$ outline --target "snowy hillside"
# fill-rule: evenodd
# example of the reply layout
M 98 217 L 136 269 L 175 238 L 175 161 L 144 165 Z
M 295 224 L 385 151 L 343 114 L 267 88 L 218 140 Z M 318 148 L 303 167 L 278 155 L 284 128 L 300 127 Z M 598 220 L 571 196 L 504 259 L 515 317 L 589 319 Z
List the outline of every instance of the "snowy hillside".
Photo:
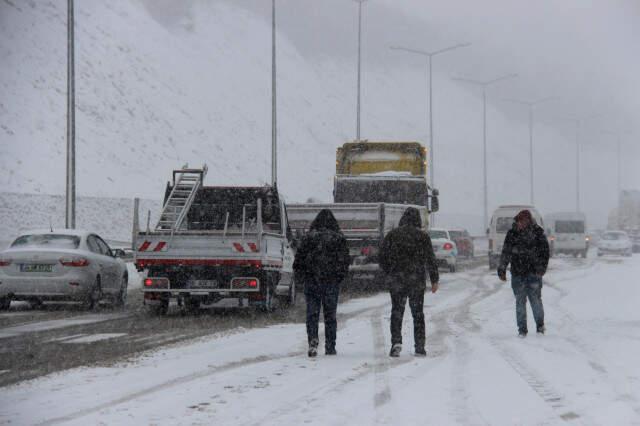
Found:
M 91 196 L 159 198 L 172 169 L 188 162 L 192 166 L 209 164 L 208 184 L 264 183 L 270 177 L 270 26 L 262 17 L 226 1 L 210 2 L 188 1 L 176 6 L 180 13 L 158 16 L 150 1 L 123 0 L 116 2 L 80 2 L 76 5 L 77 139 L 78 194 Z M 50 1 L 0 2 L 0 173 L 0 183 L 11 192 L 64 194 L 66 60 L 65 3 Z M 292 202 L 313 198 L 330 200 L 336 147 L 354 137 L 354 61 L 302 55 L 284 34 L 279 34 L 279 158 L 280 187 Z M 482 216 L 481 169 L 481 105 L 477 91 L 453 84 L 449 75 L 436 73 L 436 185 L 442 192 L 442 213 Z M 409 60 L 394 68 L 372 67 L 364 72 L 363 137 L 374 139 L 427 141 L 424 98 L 415 94 L 424 84 L 424 71 Z M 498 204 L 527 201 L 526 126 L 522 123 L 512 124 L 499 110 L 489 107 L 491 209 Z M 542 172 L 538 175 L 542 210 L 572 208 L 572 179 L 557 185 L 557 180 Z M 573 149 L 551 130 L 539 125 L 540 150 L 551 148 L 557 155 L 545 160 L 544 168 L 572 172 L 566 161 Z M 478 220 L 466 225 L 482 230 Z M 551 203 L 559 198 L 565 205 Z
M 51 224 L 55 228 L 64 227 L 65 207 L 65 198 L 61 196 L 53 196 L 37 194 L 0 193 L 0 247 L 2 248 L 22 231 L 35 228 L 39 229 L 46 228 Z M 124 198 L 78 197 L 77 202 L 77 228 L 91 230 L 107 239 L 125 242 L 131 240 L 131 236 L 133 212 L 133 200 Z M 146 224 L 147 211 L 152 211 L 152 224 L 155 224 L 161 205 L 160 201 L 140 200 L 140 213 L 141 227 Z

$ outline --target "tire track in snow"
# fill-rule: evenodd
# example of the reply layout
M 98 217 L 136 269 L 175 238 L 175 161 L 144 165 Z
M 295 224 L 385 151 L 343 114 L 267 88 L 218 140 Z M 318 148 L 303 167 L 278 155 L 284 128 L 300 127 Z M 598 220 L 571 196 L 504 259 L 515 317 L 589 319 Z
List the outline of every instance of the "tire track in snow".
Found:
M 384 405 L 391 401 L 391 391 L 388 374 L 390 367 L 390 361 L 388 356 L 385 352 L 386 347 L 382 322 L 383 311 L 380 309 L 371 316 L 371 324 L 373 340 L 374 361 L 374 406 L 377 411 Z M 382 419 L 380 413 L 376 417 L 376 423 L 388 423 L 388 419 Z

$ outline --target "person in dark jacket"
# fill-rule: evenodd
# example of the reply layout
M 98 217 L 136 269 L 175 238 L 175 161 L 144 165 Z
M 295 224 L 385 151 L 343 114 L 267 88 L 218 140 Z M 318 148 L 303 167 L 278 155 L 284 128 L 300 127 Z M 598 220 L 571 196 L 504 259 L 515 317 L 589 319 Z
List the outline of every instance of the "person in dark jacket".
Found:
M 330 210 L 324 209 L 317 216 L 310 226 L 310 231 L 302 240 L 296 254 L 293 267 L 296 281 L 303 283 L 307 307 L 307 316 L 306 323 L 309 347 L 308 356 L 313 357 L 317 356 L 318 341 L 318 326 L 321 307 L 324 313 L 325 331 L 325 355 L 336 355 L 337 320 L 336 316 L 340 284 L 347 277 L 350 259 L 346 240 L 339 228 L 338 222 Z
M 505 240 L 498 269 L 498 276 L 502 281 L 506 281 L 507 266 L 511 265 L 512 287 L 516 300 L 516 310 L 517 324 L 520 337 L 526 337 L 528 331 L 527 325 L 526 301 L 528 297 L 532 309 L 538 333 L 544 334 L 545 330 L 544 319 L 544 310 L 541 296 L 542 284 L 542 278 L 546 272 L 550 255 L 548 241 L 543 229 L 536 223 L 529 210 L 522 210 L 514 219 L 514 224 L 507 234 Z
M 438 269 L 430 237 L 427 233 L 421 230 L 422 223 L 418 209 L 409 207 L 404 213 L 399 223 L 399 227 L 389 232 L 382 243 L 379 255 L 380 266 L 386 275 L 385 281 L 389 287 L 392 305 L 391 322 L 391 331 L 392 347 L 389 356 L 398 357 L 402 349 L 402 324 L 405 306 L 408 298 L 414 324 L 415 355 L 420 356 L 426 356 L 425 345 L 425 319 L 423 309 L 427 269 L 431 283 L 431 290 L 434 294 L 438 289 L 439 276 Z

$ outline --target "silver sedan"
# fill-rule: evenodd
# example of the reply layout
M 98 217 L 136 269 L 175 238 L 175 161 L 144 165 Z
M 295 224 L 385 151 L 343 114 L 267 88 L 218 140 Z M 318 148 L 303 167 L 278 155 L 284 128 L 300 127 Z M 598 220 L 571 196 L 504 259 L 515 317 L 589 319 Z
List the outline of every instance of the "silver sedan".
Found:
M 38 304 L 44 301 L 74 301 L 83 303 L 90 310 L 105 296 L 112 300 L 115 306 L 124 306 L 126 300 L 128 277 L 126 265 L 121 258 L 122 250 L 111 250 L 105 241 L 95 233 L 65 229 L 63 230 L 43 230 L 27 232 L 18 237 L 9 248 L 0 253 L 0 310 L 8 309 L 12 300 L 27 301 Z

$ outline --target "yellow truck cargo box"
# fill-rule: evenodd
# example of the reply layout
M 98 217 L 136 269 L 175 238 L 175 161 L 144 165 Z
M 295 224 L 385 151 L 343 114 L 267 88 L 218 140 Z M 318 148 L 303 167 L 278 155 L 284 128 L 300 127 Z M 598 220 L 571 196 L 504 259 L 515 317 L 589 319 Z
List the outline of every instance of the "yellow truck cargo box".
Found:
M 336 175 L 352 175 L 375 174 L 387 172 L 401 172 L 416 176 L 426 176 L 427 170 L 427 150 L 418 142 L 383 142 L 361 141 L 359 142 L 349 142 L 337 149 L 336 158 Z

